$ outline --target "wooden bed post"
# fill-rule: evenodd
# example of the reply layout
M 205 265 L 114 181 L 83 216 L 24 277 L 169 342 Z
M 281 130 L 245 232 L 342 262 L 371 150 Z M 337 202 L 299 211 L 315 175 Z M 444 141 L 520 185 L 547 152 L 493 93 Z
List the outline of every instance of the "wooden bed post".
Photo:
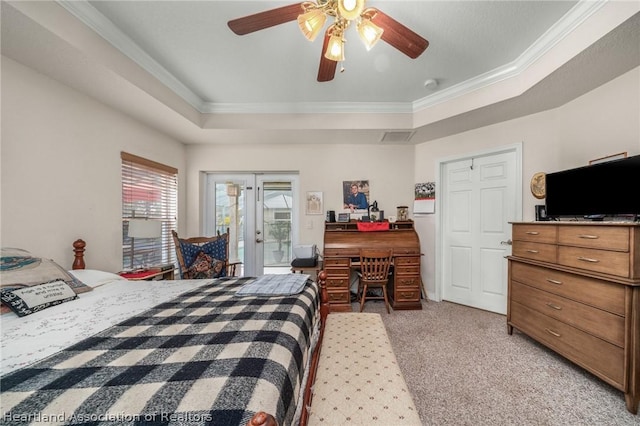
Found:
M 73 244 L 74 249 L 75 257 L 72 267 L 73 270 L 85 269 L 84 254 L 86 244 L 84 240 L 78 238 Z

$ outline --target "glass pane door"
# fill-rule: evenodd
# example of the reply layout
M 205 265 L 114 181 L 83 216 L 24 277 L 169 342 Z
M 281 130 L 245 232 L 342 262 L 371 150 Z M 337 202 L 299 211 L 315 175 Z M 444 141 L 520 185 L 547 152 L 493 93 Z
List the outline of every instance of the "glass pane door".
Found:
M 208 174 L 207 179 L 204 228 L 205 235 L 212 235 L 218 232 L 224 233 L 228 227 L 230 234 L 230 260 L 238 260 L 242 262 L 241 274 L 245 276 L 258 276 L 263 274 L 286 273 L 290 272 L 290 265 L 292 258 L 292 248 L 297 239 L 298 198 L 297 191 L 298 176 L 290 174 Z
M 258 205 L 260 209 L 258 223 L 261 223 L 264 234 L 264 244 L 261 245 L 264 273 L 289 273 L 292 259 L 292 250 L 294 206 L 293 184 L 291 180 L 285 177 L 275 178 L 262 176 L 259 180 L 258 186 L 262 189 L 262 200 Z

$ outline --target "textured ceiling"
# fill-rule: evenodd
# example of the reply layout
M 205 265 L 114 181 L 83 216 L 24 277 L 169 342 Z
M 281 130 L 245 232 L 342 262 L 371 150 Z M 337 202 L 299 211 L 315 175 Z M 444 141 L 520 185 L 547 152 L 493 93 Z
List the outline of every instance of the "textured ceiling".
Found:
M 374 143 L 382 140 L 387 131 L 401 131 L 417 143 L 561 105 L 640 64 L 638 2 L 545 1 L 368 1 L 368 6 L 378 8 L 429 40 L 431 46 L 415 61 L 382 42 L 367 53 L 352 27 L 347 34 L 345 70 L 328 83 L 317 83 L 316 78 L 322 40 L 307 42 L 294 21 L 244 36 L 233 35 L 225 23 L 232 19 L 291 3 L 287 2 L 257 1 L 111 1 L 3 2 L 2 8 L 2 54 L 51 76 L 187 143 L 327 142 Z M 424 87 L 427 79 L 437 79 L 437 87 Z M 385 143 L 403 143 L 392 134 Z

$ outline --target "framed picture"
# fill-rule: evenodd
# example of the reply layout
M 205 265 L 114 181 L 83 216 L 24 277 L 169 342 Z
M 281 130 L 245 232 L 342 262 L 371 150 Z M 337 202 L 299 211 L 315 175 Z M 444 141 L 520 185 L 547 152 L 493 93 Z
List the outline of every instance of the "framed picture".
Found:
M 352 181 L 343 181 L 342 187 L 343 197 L 343 209 L 349 209 L 352 213 L 357 210 L 367 210 L 369 206 L 369 180 L 354 180 Z
M 323 193 L 319 191 L 308 191 L 306 194 L 306 215 L 318 215 L 323 214 Z
M 589 165 L 591 165 L 605 162 L 618 159 L 626 158 L 627 156 L 627 152 L 623 152 L 619 153 L 603 157 L 592 160 L 589 161 Z

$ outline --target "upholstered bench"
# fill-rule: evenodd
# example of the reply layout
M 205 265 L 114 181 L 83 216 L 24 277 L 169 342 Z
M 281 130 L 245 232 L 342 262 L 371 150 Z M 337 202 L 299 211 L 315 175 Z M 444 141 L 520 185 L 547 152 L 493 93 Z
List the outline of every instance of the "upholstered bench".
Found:
M 331 313 L 327 319 L 314 387 L 308 425 L 421 425 L 420 419 L 399 367 L 383 323 L 379 314 L 365 313 Z

